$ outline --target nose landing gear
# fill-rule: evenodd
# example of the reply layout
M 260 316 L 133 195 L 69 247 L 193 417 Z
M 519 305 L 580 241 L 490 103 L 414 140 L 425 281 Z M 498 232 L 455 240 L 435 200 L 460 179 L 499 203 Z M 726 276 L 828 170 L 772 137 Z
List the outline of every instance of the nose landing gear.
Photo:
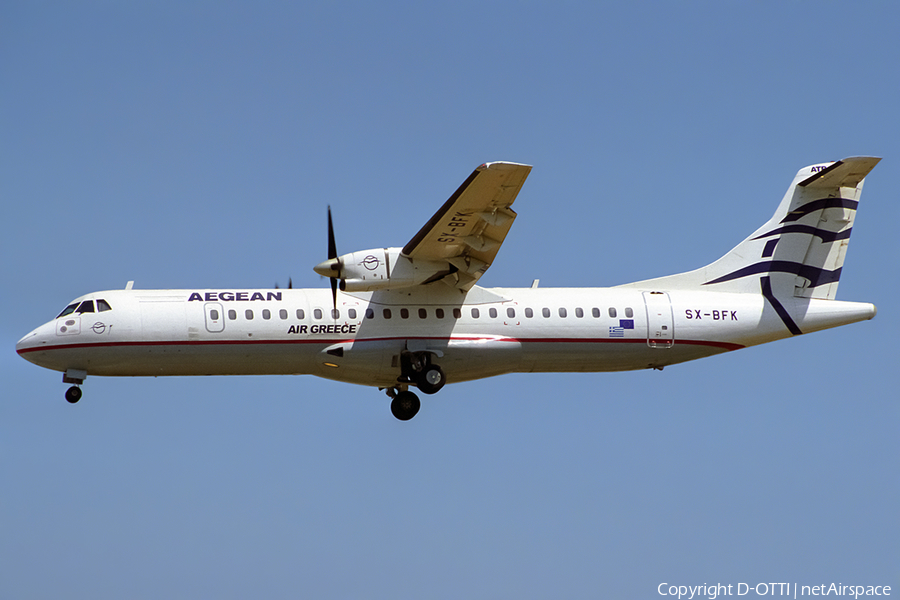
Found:
M 71 405 L 76 403 L 82 398 L 82 391 L 79 386 L 83 384 L 84 380 L 87 376 L 87 372 L 85 370 L 69 369 L 63 374 L 63 382 L 65 383 L 74 384 L 65 392 L 65 398 Z
M 65 393 L 65 398 L 69 403 L 74 404 L 80 400 L 82 396 L 82 392 L 81 388 L 76 385 L 72 385 Z

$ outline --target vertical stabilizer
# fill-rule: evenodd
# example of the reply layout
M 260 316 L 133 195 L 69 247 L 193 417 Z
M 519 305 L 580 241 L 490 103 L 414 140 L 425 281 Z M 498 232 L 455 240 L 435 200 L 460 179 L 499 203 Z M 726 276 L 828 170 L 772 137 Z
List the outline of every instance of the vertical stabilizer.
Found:
M 865 177 L 881 159 L 870 157 L 851 157 L 839 161 L 808 166 L 798 172 L 773 217 L 755 232 L 724 256 L 710 265 L 694 271 L 626 285 L 621 287 L 669 289 L 706 289 L 725 292 L 762 293 L 768 297 L 834 299 L 837 289 Z

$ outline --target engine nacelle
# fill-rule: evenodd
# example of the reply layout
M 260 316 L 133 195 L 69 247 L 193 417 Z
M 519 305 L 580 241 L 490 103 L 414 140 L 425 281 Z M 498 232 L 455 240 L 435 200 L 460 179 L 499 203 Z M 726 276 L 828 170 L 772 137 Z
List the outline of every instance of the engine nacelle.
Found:
M 321 263 L 315 269 L 319 274 L 330 277 L 339 277 L 340 289 L 348 292 L 369 291 L 404 288 L 439 279 L 456 271 L 447 261 L 423 261 L 402 256 L 400 248 L 381 248 L 350 253 Z

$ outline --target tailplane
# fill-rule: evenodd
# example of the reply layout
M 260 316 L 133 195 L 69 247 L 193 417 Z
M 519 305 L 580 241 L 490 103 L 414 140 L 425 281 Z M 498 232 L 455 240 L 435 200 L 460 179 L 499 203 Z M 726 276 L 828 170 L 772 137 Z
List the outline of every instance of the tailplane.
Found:
M 762 293 L 766 296 L 835 299 L 836 292 L 865 177 L 881 159 L 872 157 L 851 157 L 839 161 L 808 166 L 799 171 L 772 218 L 723 257 L 707 266 L 690 272 L 629 284 L 619 287 L 673 289 L 705 289 L 725 292 Z

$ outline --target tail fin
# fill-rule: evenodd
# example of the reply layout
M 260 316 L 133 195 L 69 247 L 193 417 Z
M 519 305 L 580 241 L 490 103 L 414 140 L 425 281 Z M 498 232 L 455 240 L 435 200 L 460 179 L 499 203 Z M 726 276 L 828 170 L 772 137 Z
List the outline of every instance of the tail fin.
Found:
M 769 221 L 724 256 L 710 265 L 694 271 L 626 285 L 621 287 L 657 287 L 661 289 L 705 289 L 727 292 L 763 293 L 767 296 L 834 299 L 865 177 L 881 159 L 871 157 L 852 157 L 839 161 L 808 166 L 799 171 L 774 215 Z

